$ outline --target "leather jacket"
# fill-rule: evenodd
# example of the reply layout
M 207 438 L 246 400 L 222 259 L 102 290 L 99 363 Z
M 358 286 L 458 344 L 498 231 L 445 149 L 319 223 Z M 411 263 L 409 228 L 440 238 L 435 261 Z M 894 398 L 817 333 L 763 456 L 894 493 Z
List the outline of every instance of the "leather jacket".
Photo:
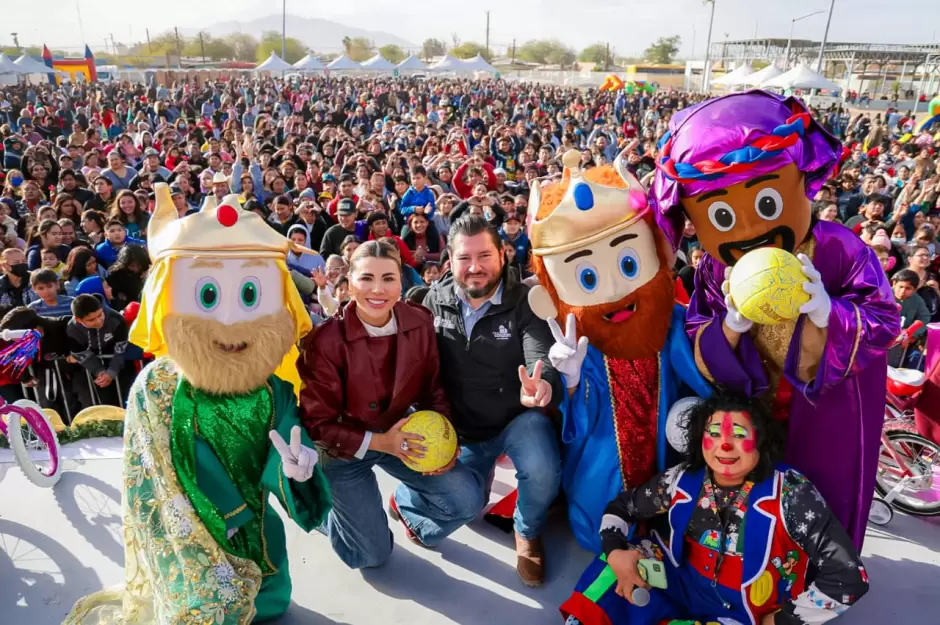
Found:
M 409 407 L 434 410 L 450 418 L 450 408 L 440 383 L 438 346 L 430 312 L 417 305 L 401 301 L 393 308 L 398 332 L 389 337 L 371 337 L 356 313 L 355 301 L 346 305 L 341 315 L 327 320 L 305 339 L 297 366 L 304 386 L 300 394 L 300 417 L 312 439 L 322 444 L 333 455 L 352 458 L 361 445 L 366 432 L 385 432 L 406 415 Z

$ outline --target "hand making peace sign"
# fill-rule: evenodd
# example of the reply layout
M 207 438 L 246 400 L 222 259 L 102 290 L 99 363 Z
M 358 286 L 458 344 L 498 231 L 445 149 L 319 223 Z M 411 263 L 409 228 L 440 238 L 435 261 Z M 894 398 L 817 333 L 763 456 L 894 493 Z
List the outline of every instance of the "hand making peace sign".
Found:
M 315 466 L 318 460 L 318 455 L 315 449 L 302 445 L 301 440 L 301 430 L 299 426 L 294 426 L 291 431 L 289 446 L 276 430 L 270 430 L 269 438 L 281 457 L 285 476 L 299 482 L 307 481 L 312 477 Z
M 522 384 L 520 394 L 520 403 L 526 408 L 545 407 L 550 403 L 552 395 L 552 389 L 551 384 L 541 378 L 543 365 L 542 361 L 538 360 L 535 365 L 531 376 L 528 374 L 525 366 L 519 366 L 519 376 Z

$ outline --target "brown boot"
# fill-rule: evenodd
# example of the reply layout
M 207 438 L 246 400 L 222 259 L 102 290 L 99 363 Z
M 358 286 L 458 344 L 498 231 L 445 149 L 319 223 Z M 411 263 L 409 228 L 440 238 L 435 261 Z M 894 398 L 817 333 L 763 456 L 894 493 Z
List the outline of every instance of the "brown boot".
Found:
M 541 537 L 528 540 L 515 533 L 515 537 L 517 557 L 517 572 L 525 585 L 531 587 L 541 586 L 544 579 L 544 549 Z

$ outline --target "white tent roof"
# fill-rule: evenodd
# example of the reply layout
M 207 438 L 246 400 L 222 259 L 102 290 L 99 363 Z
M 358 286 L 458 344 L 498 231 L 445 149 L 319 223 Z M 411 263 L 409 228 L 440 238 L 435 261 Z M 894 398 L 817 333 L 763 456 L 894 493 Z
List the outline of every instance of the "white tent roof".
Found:
M 304 70 L 323 70 L 324 66 L 317 57 L 312 56 L 311 54 L 308 54 L 297 62 L 292 65 L 293 69 Z
M 415 56 L 410 54 L 405 60 L 398 64 L 398 69 L 403 70 L 424 71 L 428 69 L 425 63 Z
M 254 71 L 287 71 L 293 69 L 291 65 L 272 52 L 270 56 L 263 62 L 256 67 Z
M 488 63 L 480 54 L 470 59 L 464 61 L 470 71 L 482 71 L 492 73 L 496 73 L 499 71 Z
M 456 58 L 446 54 L 445 56 L 429 68 L 431 71 L 450 72 L 460 72 L 471 71 L 466 66 L 464 62 Z
M 395 69 L 395 65 L 390 62 L 379 54 L 377 54 L 360 65 L 362 69 L 385 71 L 390 71 Z
M 354 61 L 345 55 L 341 55 L 327 65 L 327 69 L 334 70 L 353 70 L 361 68 L 360 64 Z
M 804 65 L 801 64 L 786 72 L 761 84 L 762 87 L 767 87 L 785 89 L 814 89 L 837 90 L 841 87 Z
M 742 64 L 742 65 L 721 77 L 712 81 L 711 84 L 714 86 L 735 86 L 745 84 L 745 81 L 752 72 L 751 64 Z
M 36 61 L 31 57 L 24 54 L 17 59 L 14 63 L 27 73 L 31 74 L 46 73 L 53 73 L 53 69 L 49 68 L 43 63 Z
M 751 86 L 758 86 L 784 73 L 774 64 L 770 64 L 762 69 L 746 77 L 740 84 Z
M 13 60 L 9 58 L 6 54 L 0 53 L 0 75 L 21 74 L 28 73 L 22 68 L 16 65 Z

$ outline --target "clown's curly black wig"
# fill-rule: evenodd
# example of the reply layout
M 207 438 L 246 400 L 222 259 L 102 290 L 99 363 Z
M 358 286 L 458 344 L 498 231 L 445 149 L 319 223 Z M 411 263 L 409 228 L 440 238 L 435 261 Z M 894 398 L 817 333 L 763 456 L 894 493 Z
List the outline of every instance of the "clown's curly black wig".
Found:
M 760 400 L 731 395 L 716 395 L 691 407 L 686 413 L 687 418 L 689 469 L 698 470 L 706 467 L 702 446 L 705 431 L 711 417 L 717 412 L 745 412 L 749 414 L 755 430 L 756 445 L 760 457 L 757 465 L 748 478 L 756 482 L 766 479 L 773 474 L 774 465 L 782 460 L 785 442 L 785 433 L 781 423 L 774 419 L 764 404 Z

